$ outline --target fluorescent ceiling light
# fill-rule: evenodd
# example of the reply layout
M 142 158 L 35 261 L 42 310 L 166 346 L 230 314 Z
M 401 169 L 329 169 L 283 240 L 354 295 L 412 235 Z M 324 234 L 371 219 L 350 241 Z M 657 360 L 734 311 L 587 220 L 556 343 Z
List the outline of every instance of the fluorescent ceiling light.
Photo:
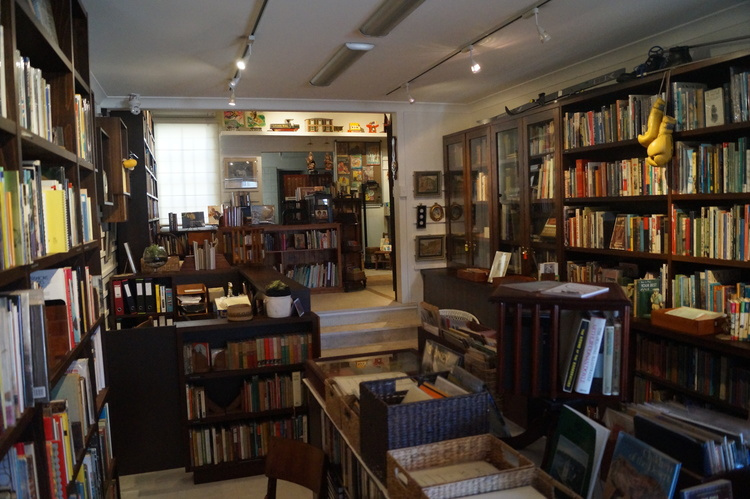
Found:
M 374 44 L 362 43 L 345 43 L 333 56 L 318 72 L 309 82 L 315 86 L 328 86 L 344 71 L 366 52 L 374 48 Z
M 424 0 L 385 0 L 378 8 L 364 23 L 360 28 L 360 32 L 365 36 L 381 37 L 386 35 L 415 9 L 422 4 Z

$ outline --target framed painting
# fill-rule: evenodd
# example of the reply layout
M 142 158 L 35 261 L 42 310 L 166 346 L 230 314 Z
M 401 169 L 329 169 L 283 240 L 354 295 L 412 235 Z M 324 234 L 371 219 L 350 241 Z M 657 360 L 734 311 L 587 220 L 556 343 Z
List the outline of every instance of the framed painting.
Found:
M 249 157 L 247 158 L 224 158 L 224 188 L 227 190 L 245 190 L 258 188 L 257 174 L 259 158 L 255 157 Z
M 445 258 L 445 235 L 430 235 L 426 236 L 416 236 L 416 260 L 439 260 Z
M 423 171 L 414 173 L 414 196 L 438 196 L 441 192 L 441 171 Z
M 366 143 L 366 164 L 372 166 L 379 166 L 381 163 L 380 142 Z

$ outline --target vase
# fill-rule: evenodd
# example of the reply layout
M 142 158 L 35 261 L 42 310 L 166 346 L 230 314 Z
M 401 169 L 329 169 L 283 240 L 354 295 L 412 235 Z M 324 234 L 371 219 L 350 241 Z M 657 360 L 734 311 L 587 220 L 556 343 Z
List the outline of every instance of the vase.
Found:
M 264 306 L 266 311 L 266 315 L 271 318 L 279 318 L 288 317 L 291 315 L 292 305 L 292 297 L 288 295 L 286 296 L 267 296 L 264 300 Z

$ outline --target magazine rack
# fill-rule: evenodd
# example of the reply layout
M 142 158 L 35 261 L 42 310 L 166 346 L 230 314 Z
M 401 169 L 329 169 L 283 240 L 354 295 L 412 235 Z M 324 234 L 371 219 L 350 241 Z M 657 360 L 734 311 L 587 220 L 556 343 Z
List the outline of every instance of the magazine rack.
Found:
M 631 399 L 629 341 L 631 303 L 618 284 L 601 283 L 609 288 L 607 292 L 587 298 L 563 298 L 514 288 L 515 283 L 496 286 L 489 300 L 497 305 L 498 321 L 498 353 L 497 386 L 505 404 L 503 411 L 508 417 L 529 429 L 534 425 L 528 422 L 527 407 L 522 403 L 542 400 L 555 403 L 564 400 L 583 399 L 589 403 L 607 405 Z M 590 395 L 563 391 L 560 370 L 560 351 L 566 347 L 561 340 L 561 315 L 565 310 L 580 311 L 618 311 L 622 326 L 619 367 L 620 376 L 618 395 L 602 395 L 601 391 L 591 390 Z M 527 444 L 535 440 L 520 440 Z

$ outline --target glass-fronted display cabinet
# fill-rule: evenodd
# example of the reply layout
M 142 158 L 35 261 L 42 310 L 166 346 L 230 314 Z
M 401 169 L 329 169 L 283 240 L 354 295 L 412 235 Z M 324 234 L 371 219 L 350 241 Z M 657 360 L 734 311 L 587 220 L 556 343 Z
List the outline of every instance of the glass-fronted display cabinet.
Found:
M 480 127 L 444 138 L 444 153 L 446 196 L 447 244 L 447 259 L 450 266 L 489 268 L 491 264 L 493 228 L 491 222 L 496 216 L 492 185 L 494 176 L 491 167 L 491 158 L 489 150 L 489 127 Z
M 540 278 L 540 272 L 553 275 L 543 277 L 556 279 L 559 275 L 556 246 L 557 225 L 556 184 L 556 120 L 555 110 L 547 110 L 520 118 L 508 118 L 492 126 L 493 151 L 497 164 L 498 212 L 498 250 L 510 253 L 510 262 L 507 273 L 529 275 Z

